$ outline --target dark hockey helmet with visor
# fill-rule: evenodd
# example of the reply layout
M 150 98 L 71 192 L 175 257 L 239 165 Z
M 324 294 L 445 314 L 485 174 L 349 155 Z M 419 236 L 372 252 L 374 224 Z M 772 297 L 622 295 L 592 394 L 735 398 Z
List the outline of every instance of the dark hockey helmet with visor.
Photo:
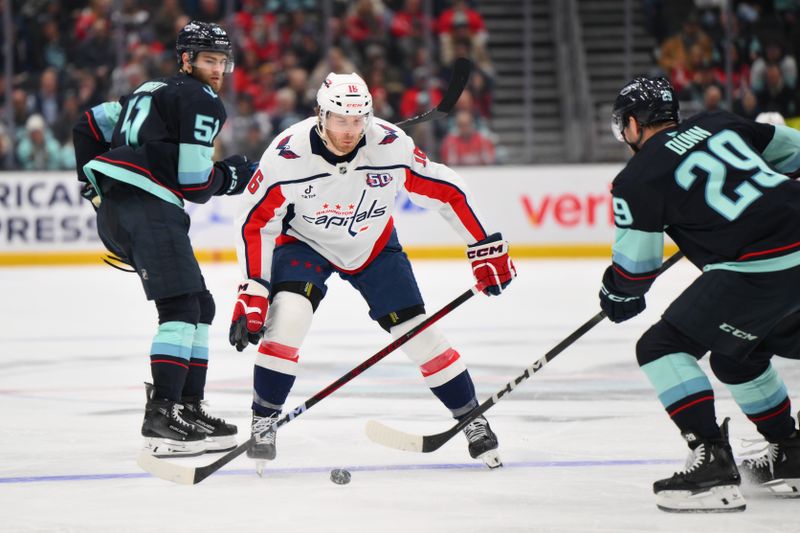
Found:
M 674 90 L 669 81 L 663 77 L 652 79 L 637 77 L 623 87 L 620 91 L 615 101 L 612 113 L 612 130 L 615 138 L 621 142 L 627 142 L 623 135 L 623 131 L 629 117 L 633 116 L 642 127 L 662 122 L 679 122 L 679 104 Z
M 198 21 L 191 21 L 180 30 L 176 42 L 176 52 L 179 65 L 182 65 L 182 53 L 188 53 L 190 62 L 193 66 L 197 54 L 203 51 L 224 53 L 226 57 L 225 73 L 232 73 L 234 66 L 232 44 L 226 31 L 217 24 Z

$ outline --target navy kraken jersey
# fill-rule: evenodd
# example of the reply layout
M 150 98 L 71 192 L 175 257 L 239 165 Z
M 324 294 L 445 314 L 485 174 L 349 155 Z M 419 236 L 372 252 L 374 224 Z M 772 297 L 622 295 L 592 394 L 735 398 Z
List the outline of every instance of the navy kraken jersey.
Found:
M 79 179 L 89 180 L 102 195 L 97 181 L 102 176 L 131 184 L 174 204 L 182 206 L 184 200 L 201 203 L 226 190 L 229 178 L 215 168 L 212 158 L 214 141 L 226 118 L 225 110 L 219 98 L 207 84 L 181 73 L 169 78 L 148 81 L 118 102 L 101 104 L 86 112 L 74 130 L 74 138 Z
M 800 265 L 800 184 L 784 175 L 800 168 L 800 132 L 785 127 L 760 124 L 721 111 L 696 115 L 677 126 L 661 131 L 649 139 L 614 180 L 612 190 L 615 221 L 617 229 L 613 252 L 615 290 L 623 294 L 640 295 L 646 293 L 663 259 L 663 234 L 668 234 L 695 265 L 705 270 L 718 268 L 746 272 L 769 272 Z

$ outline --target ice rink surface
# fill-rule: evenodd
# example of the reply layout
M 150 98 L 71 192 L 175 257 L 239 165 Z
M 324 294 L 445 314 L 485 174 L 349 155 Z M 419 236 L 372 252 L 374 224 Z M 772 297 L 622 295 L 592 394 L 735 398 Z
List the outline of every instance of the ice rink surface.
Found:
M 618 326 L 604 321 L 486 413 L 500 439 L 504 468 L 492 472 L 469 458 L 464 437 L 459 434 L 434 454 L 416 454 L 383 448 L 369 441 L 363 432 L 366 421 L 373 418 L 413 433 L 439 433 L 454 423 L 401 351 L 396 352 L 278 431 L 278 456 L 261 479 L 244 456 L 198 485 L 185 487 L 150 477 L 137 467 L 145 380 L 149 380 L 148 350 L 156 322 L 155 306 L 145 301 L 137 277 L 105 267 L 11 268 L 0 270 L 0 396 L 0 531 L 95 532 L 403 532 L 563 532 L 684 531 L 737 533 L 800 531 L 797 501 L 775 499 L 743 486 L 748 508 L 743 514 L 675 515 L 656 510 L 651 482 L 682 468 L 687 449 L 634 360 L 634 342 L 698 273 L 685 259 L 658 280 L 648 297 L 648 309 L 639 317 Z M 597 291 L 606 260 L 532 260 L 516 262 L 520 276 L 501 298 L 474 297 L 441 321 L 440 327 L 467 362 L 482 402 L 598 311 Z M 286 408 L 296 406 L 392 341 L 370 319 L 359 295 L 340 279 L 332 279 L 300 357 L 300 374 Z M 240 354 L 227 344 L 228 321 L 239 274 L 235 264 L 204 265 L 206 280 L 217 301 L 207 393 L 211 411 L 239 425 L 242 440 L 248 433 L 253 347 Z M 429 314 L 469 288 L 472 278 L 466 261 L 416 262 L 415 267 Z M 732 447 L 739 456 L 744 450 L 742 440 L 758 435 L 714 377 L 718 417 L 731 416 Z M 800 389 L 800 363 L 775 360 L 795 400 Z M 353 482 L 340 487 L 328 479 L 330 469 L 349 468 Z M 207 455 L 190 461 L 206 464 L 218 456 Z

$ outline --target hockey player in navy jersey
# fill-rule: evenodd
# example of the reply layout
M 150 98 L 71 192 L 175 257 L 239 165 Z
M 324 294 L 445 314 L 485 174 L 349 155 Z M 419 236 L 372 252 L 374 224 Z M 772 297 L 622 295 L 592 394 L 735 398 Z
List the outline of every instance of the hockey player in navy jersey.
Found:
M 139 275 L 148 301 L 154 299 L 160 322 L 150 350 L 152 385 L 147 384 L 147 401 L 141 433 L 145 438 L 145 448 L 157 456 L 190 455 L 227 450 L 235 447 L 237 427 L 209 414 L 202 404 L 207 371 L 209 327 L 215 314 L 214 300 L 207 289 L 188 236 L 190 220 L 183 208 L 185 201 L 204 203 L 215 195 L 240 195 L 253 172 L 245 157 L 237 155 L 220 162 L 213 162 L 213 143 L 227 116 L 219 96 L 225 74 L 233 70 L 232 48 L 226 32 L 216 24 L 192 21 L 181 30 L 175 43 L 180 72 L 171 77 L 146 82 L 118 102 L 108 102 L 88 110 L 73 130 L 79 179 L 86 183 L 85 194 L 97 208 L 97 230 L 106 247 Z
M 326 294 L 326 279 L 335 272 L 360 292 L 369 306 L 369 316 L 394 337 L 400 337 L 426 318 L 423 302 L 410 264 L 399 242 L 392 219 L 396 195 L 403 188 L 417 205 L 438 210 L 468 245 L 467 253 L 479 286 L 486 294 L 499 295 L 516 274 L 501 234 L 487 229 L 476 213 L 474 202 L 460 178 L 450 169 L 429 159 L 404 132 L 394 125 L 374 117 L 369 89 L 358 74 L 329 74 L 317 93 L 318 113 L 280 133 L 265 151 L 245 194 L 243 211 L 239 219 L 238 259 L 246 281 L 241 283 L 231 325 L 230 340 L 240 351 L 249 343 L 258 344 L 254 373 L 253 433 L 258 439 L 247 455 L 261 461 L 275 458 L 275 429 L 258 436 L 275 422 L 294 383 L 297 372 L 300 349 L 318 305 Z M 457 419 L 477 406 L 473 383 L 462 358 L 435 327 L 429 327 L 402 347 L 405 352 L 419 368 L 429 388 Z M 464 428 L 472 458 L 481 458 L 491 469 L 501 465 L 496 437 L 483 416 Z
M 653 484 L 659 508 L 669 511 L 744 511 L 745 502 L 740 491 L 740 475 L 777 493 L 800 497 L 800 436 L 794 420 L 786 387 L 770 361 L 773 355 L 796 357 L 800 354 L 800 184 L 784 175 L 800 168 L 800 133 L 787 127 L 756 123 L 723 111 L 699 114 L 679 123 L 678 103 L 667 79 L 636 78 L 621 90 L 614 105 L 612 125 L 617 138 L 630 146 L 634 155 L 613 182 L 612 190 L 616 229 L 612 263 L 603 276 L 600 298 L 601 306 L 613 322 L 623 322 L 644 310 L 646 294 L 662 262 L 665 232 L 702 273 L 667 309 L 660 320 L 641 337 L 636 346 L 637 360 L 691 449 L 686 469 Z M 711 371 L 727 386 L 735 402 L 768 442 L 767 454 L 736 466 L 728 438 L 728 419 L 717 426 L 713 387 L 697 361 L 709 351 Z

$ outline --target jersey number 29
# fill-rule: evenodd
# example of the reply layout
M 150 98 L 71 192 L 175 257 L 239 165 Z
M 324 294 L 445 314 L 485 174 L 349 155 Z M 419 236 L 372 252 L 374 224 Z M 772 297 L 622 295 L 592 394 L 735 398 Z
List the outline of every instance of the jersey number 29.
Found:
M 730 130 L 724 130 L 709 138 L 707 143 L 708 151 L 694 151 L 676 169 L 674 176 L 679 186 L 688 191 L 698 177 L 698 170 L 706 175 L 705 199 L 708 206 L 730 221 L 736 219 L 753 202 L 764 194 L 750 181 L 764 188 L 773 188 L 788 178 L 770 169 L 766 162 L 736 133 Z M 729 169 L 733 171 L 754 171 L 732 191 L 739 197 L 735 199 L 730 198 L 722 192 Z

